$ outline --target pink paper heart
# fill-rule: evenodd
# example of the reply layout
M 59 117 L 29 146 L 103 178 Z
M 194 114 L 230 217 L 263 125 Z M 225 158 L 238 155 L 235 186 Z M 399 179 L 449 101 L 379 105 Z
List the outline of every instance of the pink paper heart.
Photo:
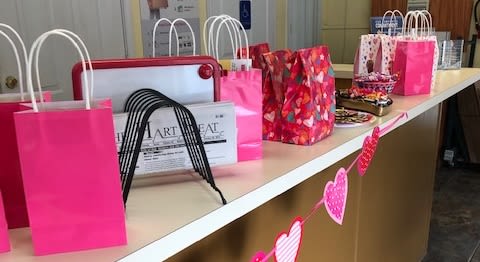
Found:
M 308 127 L 311 128 L 313 126 L 314 120 L 313 116 L 312 116 L 308 119 L 303 120 L 303 124 Z
M 273 112 L 267 113 L 264 114 L 264 118 L 270 122 L 273 122 L 275 118 L 275 111 L 271 111 Z
M 300 113 L 301 109 L 300 108 L 296 108 L 294 109 L 295 115 L 299 115 L 297 114 Z
M 324 196 L 325 206 L 326 210 L 329 215 L 337 224 L 342 225 L 344 216 L 347 199 L 348 187 L 348 177 L 344 168 L 340 168 L 337 173 L 334 181 L 329 181 L 326 185 L 324 191 Z
M 303 220 L 301 217 L 297 217 L 292 223 L 289 230 L 288 234 L 284 232 L 277 236 L 275 243 L 275 247 L 274 260 L 277 262 L 295 262 L 298 256 L 298 252 L 300 248 L 303 234 Z
M 263 262 L 263 261 L 266 256 L 266 254 L 262 251 L 257 252 L 253 257 L 252 256 L 251 262 Z
M 299 136 L 296 136 L 292 138 L 293 142 L 296 144 L 298 144 L 299 138 Z
M 323 83 L 324 75 L 323 71 L 321 71 L 316 78 L 316 79 L 319 83 Z
M 296 103 L 297 108 L 301 107 L 303 99 L 301 98 L 297 98 Z
M 364 141 L 361 154 L 357 163 L 357 169 L 360 175 L 360 176 L 364 176 L 372 160 L 375 153 L 378 142 L 380 135 L 380 129 L 377 127 L 375 127 L 372 132 L 372 136 L 367 136 Z

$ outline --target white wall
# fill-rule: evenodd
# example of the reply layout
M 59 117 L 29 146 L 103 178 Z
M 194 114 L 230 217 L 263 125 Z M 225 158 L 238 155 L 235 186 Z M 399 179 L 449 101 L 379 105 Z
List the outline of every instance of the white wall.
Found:
M 276 48 L 275 43 L 275 36 L 276 24 L 275 20 L 276 0 L 266 0 L 258 1 L 252 0 L 251 5 L 252 14 L 251 17 L 252 23 L 251 30 L 247 31 L 250 43 L 270 42 L 272 50 Z M 238 19 L 239 17 L 239 0 L 207 0 L 207 17 L 215 15 L 227 14 Z M 228 45 L 225 37 L 221 49 L 221 56 L 226 57 L 230 57 L 232 52 L 229 42 Z M 226 29 L 225 31 L 224 31 L 227 36 Z
M 0 22 L 9 24 L 18 30 L 19 34 L 23 37 L 28 47 L 43 32 L 56 28 L 63 28 L 71 30 L 81 36 L 88 48 L 92 58 L 125 57 L 125 50 L 120 5 L 119 0 L 0 0 Z M 64 40 L 51 39 L 46 42 L 41 52 L 40 68 L 42 79 L 42 84 L 47 86 L 51 90 L 57 90 L 56 98 L 66 99 L 72 97 L 71 80 L 71 69 L 73 64 L 79 60 L 76 51 Z M 3 84 L 5 78 L 9 75 L 17 76 L 15 62 L 6 41 L 2 39 L 0 43 L 0 77 L 1 88 L 5 91 Z

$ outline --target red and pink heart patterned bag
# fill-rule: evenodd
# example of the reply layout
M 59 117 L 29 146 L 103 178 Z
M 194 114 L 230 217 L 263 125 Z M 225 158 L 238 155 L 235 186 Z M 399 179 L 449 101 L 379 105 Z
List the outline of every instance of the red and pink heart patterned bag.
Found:
M 317 46 L 312 48 L 301 49 L 295 52 L 290 58 L 291 68 L 284 72 L 287 86 L 285 94 L 285 99 L 281 113 L 282 121 L 282 142 L 300 145 L 311 145 L 325 138 L 331 134 L 334 128 L 336 104 L 335 99 L 335 82 L 334 73 L 330 57 L 328 46 Z

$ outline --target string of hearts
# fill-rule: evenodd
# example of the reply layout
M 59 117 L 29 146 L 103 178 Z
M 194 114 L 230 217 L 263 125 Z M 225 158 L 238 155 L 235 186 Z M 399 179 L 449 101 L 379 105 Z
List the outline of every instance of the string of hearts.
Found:
M 379 138 L 391 129 L 403 118 L 408 118 L 407 113 L 402 113 L 391 123 L 382 129 L 377 126 L 373 129 L 372 134 L 365 138 L 362 149 L 360 153 L 347 169 L 342 167 L 337 172 L 334 181 L 328 181 L 325 186 L 323 196 L 314 206 L 308 215 L 303 219 L 300 217 L 295 218 L 292 223 L 288 232 L 283 232 L 278 235 L 276 239 L 274 248 L 267 254 L 261 250 L 252 257 L 251 262 L 267 262 L 272 256 L 276 262 L 293 262 L 297 261 L 298 253 L 301 245 L 303 233 L 303 226 L 320 207 L 325 206 L 326 211 L 333 221 L 342 226 L 347 201 L 348 187 L 348 175 L 353 167 L 357 164 L 357 171 L 360 176 L 364 176 L 372 160 L 376 150 Z

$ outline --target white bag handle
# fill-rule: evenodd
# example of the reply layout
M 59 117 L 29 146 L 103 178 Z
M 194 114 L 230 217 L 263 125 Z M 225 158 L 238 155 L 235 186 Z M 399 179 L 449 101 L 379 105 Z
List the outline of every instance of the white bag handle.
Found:
M 207 28 L 210 29 L 210 27 L 208 27 L 208 23 L 213 19 L 215 19 L 220 16 L 211 16 L 207 18 L 203 25 L 202 32 L 203 41 L 204 47 L 204 51 L 206 55 L 211 55 L 210 48 L 210 43 L 211 39 L 210 38 L 210 34 L 207 38 L 206 32 Z M 228 15 L 222 15 L 221 16 L 225 17 Z M 207 43 L 207 39 L 208 41 L 208 46 Z
M 13 49 L 17 63 L 19 79 L 19 84 L 21 99 L 21 101 L 24 101 L 24 87 L 23 76 L 23 72 L 20 59 L 18 52 L 18 50 L 16 46 L 10 37 L 0 30 L 1 34 L 5 37 L 6 37 Z M 13 29 L 10 25 L 2 23 L 0 23 L 0 27 L 5 28 L 12 32 L 15 36 L 20 44 L 23 53 L 24 59 L 23 63 L 25 67 L 26 67 L 28 63 L 27 60 L 27 53 L 25 45 L 22 39 L 19 35 L 17 31 Z
M 236 59 L 235 54 L 235 50 L 239 45 L 239 40 L 238 38 L 239 36 L 233 23 L 234 22 L 230 20 L 231 17 L 227 15 L 220 15 L 222 16 L 217 16 L 212 23 L 209 30 L 209 52 L 210 50 L 212 56 L 217 59 L 221 58 L 218 55 L 218 51 L 215 46 L 216 39 L 214 35 L 215 26 L 217 26 L 217 22 L 221 22 L 226 20 L 230 21 L 230 27 L 227 23 L 226 25 L 230 39 L 231 44 L 233 51 L 233 59 Z M 233 27 L 234 31 L 232 35 L 232 32 L 231 27 Z M 220 25 L 219 27 L 218 25 L 217 30 L 220 30 Z M 235 38 L 235 43 L 234 41 Z
M 206 19 L 206 20 L 203 25 L 202 33 L 203 37 L 204 50 L 206 55 L 210 55 L 213 56 L 212 53 L 214 42 L 212 38 L 212 34 L 210 29 L 214 26 L 215 22 L 219 19 L 219 17 L 225 18 L 223 17 L 230 17 L 227 15 L 221 15 L 217 16 L 212 16 Z M 213 19 L 214 20 L 210 26 L 211 27 L 208 26 L 209 22 Z M 208 36 L 208 38 L 206 33 L 207 27 L 209 32 Z M 208 39 L 208 43 L 207 45 L 207 41 Z
M 392 36 L 391 31 L 390 25 L 393 21 L 393 20 L 396 16 L 397 13 L 402 19 L 402 27 L 403 25 L 404 17 L 400 10 L 389 10 L 385 12 L 382 18 L 382 22 L 381 23 L 382 27 L 381 29 L 381 33 L 385 33 L 383 31 L 383 27 L 386 15 L 390 15 L 390 20 L 388 26 L 388 33 L 386 33 L 390 36 Z
M 248 37 L 245 29 L 239 20 L 238 20 L 234 18 L 230 17 L 228 18 L 223 20 L 219 25 L 217 29 L 216 38 L 216 55 L 218 60 L 219 54 L 218 52 L 219 48 L 219 38 L 220 30 L 223 24 L 224 24 L 229 20 L 234 22 L 241 27 L 245 41 L 246 49 L 246 57 L 244 58 L 241 56 L 243 52 L 240 52 L 240 55 L 241 59 L 249 59 L 249 46 Z M 237 50 L 242 47 L 241 36 L 240 38 L 240 45 L 241 46 L 236 49 L 233 45 L 234 51 L 233 49 L 234 60 L 236 60 L 236 54 L 235 56 L 236 51 Z M 239 36 L 240 36 L 240 30 L 236 27 L 234 27 Z
M 431 35 L 431 29 L 430 22 L 426 15 L 424 11 L 411 11 L 411 13 L 408 18 L 408 26 L 406 26 L 406 29 L 408 29 L 412 32 L 409 35 L 411 36 L 413 40 L 417 40 L 424 39 L 429 36 Z M 428 29 L 425 33 L 423 29 Z M 420 28 L 420 35 L 418 32 Z
M 230 38 L 232 47 L 237 48 L 237 50 L 240 45 L 239 42 L 239 32 L 236 34 L 232 34 L 231 28 L 230 27 L 231 26 L 233 29 L 237 29 L 235 26 L 234 22 L 229 19 L 232 18 L 228 15 L 222 15 L 218 16 L 213 16 L 207 19 L 207 20 L 204 25 L 204 30 L 205 30 L 206 25 L 208 24 L 209 20 L 214 19 L 214 20 L 210 26 L 209 30 L 207 55 L 215 56 L 215 40 L 213 36 L 213 31 L 217 21 L 222 20 L 229 20 L 230 24 L 230 26 L 229 26 L 227 24 L 227 28 Z M 207 49 L 207 45 L 205 41 L 206 41 L 207 37 L 204 36 L 204 43 L 206 47 Z M 234 44 L 233 39 L 235 39 L 235 43 Z M 205 31 L 204 31 L 204 35 L 205 35 Z
M 407 13 L 404 18 L 404 22 L 402 26 L 402 36 L 406 36 L 410 33 L 407 32 L 408 26 L 407 26 L 410 22 L 412 16 L 414 15 L 415 11 L 411 11 L 407 12 Z
M 424 18 L 427 19 L 428 23 L 429 23 L 428 30 L 428 36 L 431 36 L 433 33 L 433 22 L 431 14 L 428 10 L 422 10 L 421 13 L 426 16 L 428 15 L 429 16 Z
M 237 49 L 238 51 L 241 46 L 241 37 L 239 29 L 236 26 L 233 20 L 229 19 L 233 17 L 227 15 L 222 18 L 222 22 L 224 20 L 228 20 L 229 24 L 226 24 L 231 40 L 232 45 L 233 47 L 232 34 L 230 29 L 232 28 L 234 33 L 233 35 L 234 37 L 234 42 L 235 44 L 234 49 L 235 49 L 233 53 L 235 55 L 235 52 Z M 216 50 L 215 47 L 215 43 L 213 35 L 213 29 L 212 31 L 211 46 L 212 50 Z M 234 59 L 236 59 L 236 55 L 235 57 L 234 55 Z
M 230 20 L 231 17 L 227 15 L 220 15 L 222 16 L 217 16 L 211 24 L 209 30 L 209 51 L 210 55 L 217 59 L 221 59 L 220 58 L 218 54 L 218 45 L 216 48 L 215 45 L 216 41 L 218 37 L 218 33 L 215 37 L 213 32 L 214 32 L 217 22 L 230 21 L 232 25 L 233 23 L 234 22 Z M 232 32 L 231 27 L 227 24 L 226 23 L 226 28 L 227 28 L 230 39 L 231 45 L 233 52 L 233 59 L 235 60 L 236 58 L 235 53 L 235 49 L 238 45 L 238 36 L 239 36 L 234 27 L 234 31 L 232 35 Z M 221 28 L 220 24 L 216 29 L 217 33 Z M 235 43 L 234 41 L 235 38 Z
M 36 64 L 38 64 L 38 53 L 43 43 L 49 36 L 54 35 L 59 35 L 64 37 L 68 39 L 74 46 L 77 50 L 81 58 L 83 71 L 85 72 L 87 71 L 86 62 L 84 54 L 79 46 L 71 36 L 73 36 L 81 45 L 84 49 L 88 62 L 90 69 L 92 69 L 90 57 L 89 53 L 80 37 L 72 32 L 67 30 L 61 29 L 55 29 L 44 33 L 37 38 L 32 45 L 28 56 L 27 75 L 27 84 L 28 90 L 30 94 L 32 106 L 34 112 L 39 112 L 37 103 L 35 99 L 33 86 L 32 75 L 33 56 L 35 52 Z M 90 70 L 91 74 L 91 80 L 92 81 L 88 82 L 86 73 L 83 75 L 85 84 L 84 92 L 85 96 L 86 108 L 88 111 L 91 107 L 90 101 L 91 99 L 91 94 L 93 91 L 93 70 Z M 41 95 L 42 92 L 40 84 L 38 87 Z
M 165 21 L 169 23 L 171 29 L 172 25 L 172 21 L 166 18 L 160 18 L 155 24 L 153 29 L 152 38 L 152 57 L 154 57 L 156 56 L 155 52 L 156 36 L 156 32 L 157 28 L 161 22 Z M 176 35 L 177 42 L 178 44 L 178 34 L 176 29 L 174 26 L 175 37 Z M 171 41 L 169 43 L 169 56 L 171 56 Z M 179 55 L 179 51 L 177 48 L 177 56 Z M 170 34 L 170 38 L 171 40 L 171 35 Z
M 63 29 L 55 29 L 50 31 L 57 31 L 68 35 L 76 39 L 76 40 L 81 46 L 86 56 L 87 61 L 91 61 L 89 62 L 90 74 L 90 100 L 92 99 L 93 93 L 94 82 L 93 76 L 93 72 L 92 68 L 91 59 L 88 51 L 84 43 L 79 36 L 70 31 Z M 37 48 L 35 52 L 35 68 L 37 85 L 39 89 L 39 94 L 41 102 L 44 102 L 43 94 L 41 85 L 39 69 L 39 54 L 40 48 L 38 48 Z M 40 44 L 40 47 L 43 45 L 43 40 Z M 88 72 L 84 70 L 85 74 Z M 86 77 L 85 80 L 86 82 Z
M 185 19 L 181 18 L 177 18 L 171 22 L 171 25 L 169 33 L 169 42 L 171 43 L 172 31 L 175 27 L 175 25 L 177 22 L 181 22 L 185 23 L 188 27 L 191 33 L 193 42 L 193 54 L 195 57 L 196 53 L 196 41 L 194 32 L 191 26 Z M 178 37 L 178 35 L 176 30 L 175 28 L 175 32 L 177 37 L 177 55 L 179 55 L 180 43 Z M 171 56 L 171 44 L 169 46 L 169 56 Z

